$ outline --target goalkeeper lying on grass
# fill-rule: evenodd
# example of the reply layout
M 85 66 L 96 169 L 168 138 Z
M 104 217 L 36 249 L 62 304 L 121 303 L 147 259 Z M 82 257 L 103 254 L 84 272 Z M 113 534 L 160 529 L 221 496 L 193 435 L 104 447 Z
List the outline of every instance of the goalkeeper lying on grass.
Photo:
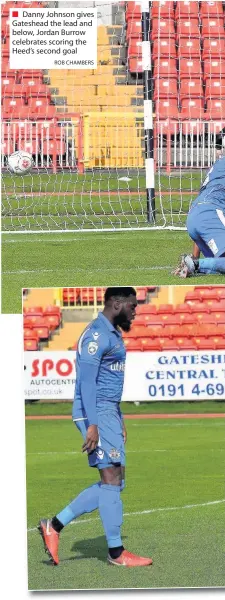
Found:
M 200 274 L 225 274 L 225 156 L 221 156 L 221 150 L 219 157 L 209 171 L 206 178 L 201 187 L 199 194 L 192 204 L 187 219 L 187 228 L 189 235 L 194 242 L 193 255 L 183 255 L 177 268 L 174 272 L 175 275 L 184 278 Z M 202 251 L 204 258 L 199 258 Z

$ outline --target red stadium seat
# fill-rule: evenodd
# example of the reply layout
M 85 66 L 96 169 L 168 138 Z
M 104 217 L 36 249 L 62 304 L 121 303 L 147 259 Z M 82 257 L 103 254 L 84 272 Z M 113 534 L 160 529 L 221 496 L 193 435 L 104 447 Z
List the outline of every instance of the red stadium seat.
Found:
M 45 98 L 50 99 L 51 95 L 49 86 L 46 85 L 41 83 L 38 84 L 32 80 L 29 80 L 26 87 L 25 88 L 26 97 L 27 99 L 32 97 L 37 99 L 41 98 Z
M 143 72 L 142 57 L 138 58 L 139 57 L 133 57 L 128 60 L 128 64 L 130 73 L 141 73 Z
M 132 337 L 136 339 L 138 338 L 147 337 L 151 337 L 151 335 L 150 328 L 149 328 L 146 326 L 144 326 L 134 325 L 128 333 L 128 337 Z
M 200 313 L 204 312 L 207 313 L 209 312 L 209 308 L 206 303 L 205 305 L 203 302 L 195 302 L 190 308 L 192 313 Z
M 223 286 L 219 287 L 218 285 L 217 287 L 217 291 L 218 297 L 220 300 L 225 299 L 225 287 Z
M 175 17 L 177 21 L 182 18 L 186 19 L 189 18 L 197 18 L 199 14 L 199 9 L 198 2 L 196 1 L 189 1 L 183 0 L 180 2 L 179 0 L 176 4 L 175 15 Z
M 175 351 L 179 350 L 179 348 L 176 342 L 176 340 L 166 339 L 160 338 L 160 341 L 162 350 L 167 351 Z
M 29 328 L 25 326 L 23 329 L 23 333 L 24 339 L 35 339 L 33 340 L 38 341 L 38 335 L 36 331 L 35 332 L 33 328 Z
M 60 316 L 59 317 L 61 321 L 61 310 L 59 306 L 52 305 L 46 306 L 48 307 L 43 308 L 43 316 L 54 315 Z
M 217 301 L 215 300 L 219 299 L 220 295 L 218 292 L 216 285 L 214 288 L 209 289 L 202 287 L 204 288 L 199 288 L 197 291 L 199 295 L 203 302 L 210 300 Z
M 215 98 L 219 99 L 221 98 L 225 98 L 225 77 L 219 77 L 221 78 L 216 78 L 211 80 L 207 79 L 206 81 L 205 94 L 206 102 L 208 99 Z
M 179 58 L 179 73 L 180 79 L 187 78 L 197 78 L 201 79 L 202 74 L 201 61 L 197 59 L 191 58 Z
M 160 59 L 165 57 L 170 58 L 176 58 L 176 50 L 175 41 L 174 39 L 158 38 L 154 40 L 153 44 L 152 53 L 152 57 L 153 61 L 157 59 L 159 60 Z
M 131 38 L 129 41 L 127 52 L 128 59 L 132 58 L 130 57 L 135 57 L 142 58 L 142 43 L 140 39 L 136 38 Z
M 174 2 L 169 0 L 157 0 L 152 2 L 151 13 L 151 19 L 165 17 L 172 19 L 174 19 Z
M 167 101 L 167 99 L 163 100 L 164 99 L 155 102 L 155 111 L 157 119 L 165 119 L 169 118 L 177 120 L 178 118 L 178 110 L 177 99 L 173 98 L 169 98 Z
M 181 117 L 184 119 L 199 119 L 203 118 L 204 114 L 204 103 L 203 99 L 197 98 L 183 98 L 181 102 Z
M 142 344 L 140 339 L 124 338 L 124 343 L 127 351 L 142 351 Z
M 207 112 L 205 116 L 206 118 L 211 119 L 220 119 L 224 118 L 225 112 L 225 100 L 223 100 L 211 99 L 207 101 Z
M 60 324 L 60 316 L 56 314 L 48 314 L 44 316 L 45 324 L 50 330 L 50 331 L 54 330 L 58 328 Z
M 147 323 L 143 315 L 136 315 L 135 320 L 135 325 L 142 326 L 146 326 L 147 324 Z
M 42 317 L 43 315 L 43 307 L 39 306 L 33 306 L 35 307 L 30 307 L 24 308 L 23 313 L 24 315 L 29 316 L 33 315 L 35 316 Z
M 165 329 L 163 323 L 162 325 L 161 321 L 160 319 L 158 324 L 153 323 L 147 324 L 148 328 L 150 332 L 150 337 L 155 338 L 156 336 L 157 338 L 159 334 L 162 334 L 162 331 Z
M 9 125 L 11 132 L 13 136 L 17 141 L 18 142 L 22 139 L 30 140 L 32 139 L 36 139 L 37 136 L 38 138 L 37 130 L 36 126 L 33 126 L 33 124 L 26 121 L 19 121 L 21 122 L 11 124 Z
M 66 143 L 60 140 L 50 140 L 48 141 L 44 141 L 42 145 L 42 153 L 45 155 L 53 156 L 54 155 L 64 155 L 66 152 Z
M 155 60 L 154 65 L 154 77 L 166 77 L 164 78 L 172 77 L 177 78 L 177 74 L 176 59 L 165 58 L 163 59 L 159 59 Z
M 199 323 L 203 322 L 205 324 L 210 324 L 208 323 L 215 324 L 216 324 L 217 320 L 216 321 L 216 316 L 214 316 L 218 313 L 202 313 L 198 312 L 200 313 L 196 313 L 196 319 Z M 218 321 L 219 323 L 219 319 L 218 317 Z
M 215 343 L 215 349 L 218 350 L 225 350 L 225 340 L 220 339 L 218 340 L 215 339 L 214 341 Z
M 171 325 L 173 324 L 178 325 L 179 323 L 179 319 L 177 315 L 175 314 L 164 313 L 158 316 L 161 318 L 161 323 L 165 325 Z
M 158 306 L 157 314 L 173 314 L 174 312 L 174 306 L 171 304 L 162 304 Z
M 145 302 L 147 295 L 147 288 L 145 287 L 139 287 L 136 289 L 137 301 L 140 302 Z
M 189 325 L 193 325 L 196 321 L 195 315 L 194 314 L 190 314 L 186 313 L 184 314 L 180 313 L 180 314 L 176 316 L 179 317 L 179 322 L 180 324 L 184 324 L 185 326 L 191 324 Z
M 153 99 L 155 100 L 163 98 L 176 98 L 177 100 L 178 95 L 177 84 L 177 80 L 172 78 L 156 78 L 154 81 L 154 90 Z
M 138 305 L 136 309 L 136 315 L 145 315 L 156 314 L 157 311 L 156 306 L 157 305 L 151 304 L 146 304 L 142 305 Z
M 182 303 L 177 305 L 174 307 L 174 313 L 177 314 L 181 313 L 183 314 L 190 313 L 191 311 L 191 307 L 186 303 Z
M 3 108 L 4 112 L 9 113 L 10 117 L 14 117 L 14 113 L 18 115 L 20 110 L 22 107 L 25 108 L 25 104 L 22 98 L 21 98 L 16 97 L 12 99 L 8 98 L 3 99 Z
M 36 154 L 38 154 L 40 151 L 40 141 L 38 137 L 35 139 L 27 139 L 21 138 L 18 144 L 18 150 L 28 152 L 33 155 Z
M 190 329 L 190 324 L 188 325 L 183 324 L 181 325 L 182 324 L 178 325 L 171 331 L 171 335 L 173 338 L 182 337 L 189 338 L 191 334 Z
M 34 82 L 34 84 L 43 83 L 43 72 L 40 70 L 21 70 L 23 69 L 19 70 L 17 75 L 18 83 L 21 83 L 25 85 L 31 85 L 33 84 L 29 82 Z
M 17 74 L 15 70 L 8 69 L 2 68 L 2 72 L 1 77 L 2 85 L 7 85 L 11 83 L 15 83 L 16 77 Z M 2 66 L 4 66 L 3 64 Z
M 216 58 L 214 59 L 205 59 L 204 64 L 204 72 L 203 77 L 205 82 L 207 79 L 212 80 L 210 79 L 216 78 L 225 77 L 225 63 L 224 59 Z
M 158 339 L 143 338 L 141 341 L 142 349 L 144 351 L 160 351 L 161 349 L 161 345 Z
M 201 18 L 208 17 L 219 17 L 224 15 L 223 8 L 223 4 L 221 0 L 217 1 L 209 1 L 205 0 L 200 2 L 200 14 Z
M 186 293 L 185 298 L 185 302 L 195 302 L 196 304 L 196 301 L 199 302 L 203 299 L 202 298 L 200 295 L 199 290 L 198 288 L 194 288 L 196 289 L 190 291 Z M 203 288 L 199 288 L 201 289 Z
M 197 349 L 202 350 L 214 350 L 216 349 L 216 345 L 214 341 L 209 339 L 194 338 L 196 343 Z
M 203 18 L 202 21 L 202 37 L 205 38 L 224 38 L 225 36 L 224 23 L 223 17 L 222 19 L 214 18 Z
M 189 37 L 193 38 L 197 37 L 198 38 L 200 37 L 199 22 L 197 18 L 191 18 L 189 19 L 182 19 L 177 21 L 177 31 L 176 35 L 178 40 L 182 38 L 186 38 Z
M 177 345 L 180 351 L 181 350 L 193 350 L 197 349 L 197 346 L 193 338 L 177 337 L 176 340 Z
M 142 34 L 142 30 L 141 19 L 136 19 L 132 18 L 128 20 L 127 25 L 126 36 L 127 42 L 130 38 L 134 37 L 141 40 Z
M 158 38 L 171 38 L 175 39 L 175 35 L 174 20 L 172 19 L 165 18 L 161 17 L 160 19 L 153 19 L 152 22 L 151 36 L 151 40 L 154 40 Z
M 31 117 L 32 115 L 34 119 L 52 119 L 57 116 L 56 110 L 56 106 L 48 104 L 45 103 L 47 102 L 43 99 L 29 98 L 28 103 L 28 108 L 30 111 Z
M 33 330 L 37 333 L 39 340 L 45 340 L 49 339 L 50 335 L 50 331 L 48 327 L 43 325 L 44 326 L 38 326 L 34 325 Z
M 141 2 L 135 1 L 128 1 L 126 7 L 126 20 L 135 18 L 136 19 L 140 19 L 141 17 Z
M 183 78 L 181 81 L 180 88 L 180 99 L 187 98 L 203 98 L 203 91 L 202 80 L 200 79 L 195 78 L 187 79 Z
M 24 339 L 24 351 L 34 351 L 38 350 L 38 344 L 37 340 L 33 339 Z
M 219 39 L 214 38 L 212 39 L 204 38 L 203 41 L 203 48 L 202 57 L 203 61 L 206 59 L 212 59 L 216 58 L 218 59 L 223 58 L 224 60 L 225 56 L 225 39 Z
M 187 38 L 181 37 L 183 38 L 179 38 L 178 56 L 181 58 L 197 58 L 200 60 L 201 56 L 200 39 L 198 38 L 191 38 L 185 37 Z
M 23 103 L 25 102 L 26 94 L 26 89 L 21 85 L 14 82 L 16 81 L 4 80 L 4 83 L 2 80 L 2 99 L 5 98 L 12 98 L 10 99 L 17 98 L 22 98 Z

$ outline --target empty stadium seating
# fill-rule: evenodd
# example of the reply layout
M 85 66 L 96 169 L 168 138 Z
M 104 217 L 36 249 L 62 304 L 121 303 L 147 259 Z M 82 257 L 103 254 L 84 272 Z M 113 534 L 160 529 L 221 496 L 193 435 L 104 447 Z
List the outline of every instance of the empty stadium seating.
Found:
M 224 26 L 225 12 L 223 2 L 211 2 L 185 1 L 180 2 L 153 2 L 150 10 L 151 24 L 150 35 L 154 82 L 154 108 L 158 119 L 184 119 L 195 120 L 200 118 L 206 120 L 217 119 L 224 115 L 224 107 L 223 98 L 225 93 L 224 89 L 225 65 L 225 30 Z M 141 71 L 141 8 L 140 3 L 133 3 L 133 14 L 132 10 L 132 3 L 127 2 L 126 19 L 127 26 L 126 37 L 129 50 L 133 36 L 138 51 L 130 67 L 132 73 Z M 134 24 L 138 17 L 138 24 L 136 28 Z M 164 93 L 167 87 L 168 94 Z M 164 99 L 163 103 L 158 101 Z
M 129 332 L 123 333 L 125 345 L 128 351 L 140 351 L 219 350 L 225 349 L 225 286 L 197 286 L 191 290 L 185 293 L 184 301 L 180 304 L 162 303 L 157 303 L 157 296 L 149 303 L 149 287 L 137 288 L 138 303 L 135 320 Z M 62 325 L 62 312 L 59 306 L 51 305 L 44 307 L 36 305 L 24 309 L 24 347 L 28 350 L 37 350 L 42 342 L 48 342 L 54 334 Z M 61 298 L 62 306 L 76 307 L 80 310 L 93 306 L 96 300 L 100 311 L 102 307 L 105 288 L 63 288 Z M 72 348 L 76 349 L 75 339 Z M 80 322 L 81 332 L 84 326 Z

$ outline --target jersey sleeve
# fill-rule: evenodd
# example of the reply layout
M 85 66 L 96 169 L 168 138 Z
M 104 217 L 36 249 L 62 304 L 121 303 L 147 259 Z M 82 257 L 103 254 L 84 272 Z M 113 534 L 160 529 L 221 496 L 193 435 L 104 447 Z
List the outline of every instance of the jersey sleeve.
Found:
M 93 333 L 88 331 L 85 335 L 83 339 L 78 342 L 78 350 L 80 358 L 80 374 L 81 396 L 83 405 L 90 425 L 96 425 L 98 424 L 96 406 L 97 388 L 97 379 L 101 361 L 103 356 L 109 347 L 109 341 L 106 335 L 100 333 L 97 339 L 93 339 Z

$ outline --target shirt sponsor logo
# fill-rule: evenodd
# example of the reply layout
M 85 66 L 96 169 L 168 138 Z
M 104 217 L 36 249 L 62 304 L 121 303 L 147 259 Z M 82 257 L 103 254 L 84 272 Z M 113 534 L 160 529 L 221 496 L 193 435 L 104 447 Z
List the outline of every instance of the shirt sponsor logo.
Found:
M 122 372 L 124 372 L 125 368 L 125 362 L 117 362 L 115 363 L 114 363 L 110 365 L 110 369 L 113 371 Z
M 109 452 L 109 457 L 115 459 L 119 459 L 120 457 L 120 451 L 114 448 Z
M 97 354 L 96 353 L 98 349 L 98 344 L 95 342 L 90 342 L 88 345 L 88 353 L 91 355 Z
M 216 244 L 214 239 L 210 239 L 212 240 L 209 240 L 208 245 L 210 249 L 213 253 L 215 255 L 217 254 L 218 250 L 218 248 Z

